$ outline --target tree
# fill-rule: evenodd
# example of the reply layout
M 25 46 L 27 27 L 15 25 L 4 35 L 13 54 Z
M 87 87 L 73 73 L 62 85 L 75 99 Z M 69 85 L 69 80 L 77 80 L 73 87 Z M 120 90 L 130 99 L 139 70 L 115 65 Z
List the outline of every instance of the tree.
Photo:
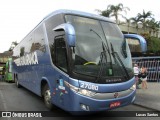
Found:
M 156 37 L 158 37 L 158 33 L 160 30 L 160 21 L 157 21 L 155 26 L 156 28 Z
M 136 25 L 137 35 L 138 33 L 138 25 L 141 21 L 141 17 L 138 13 L 136 17 L 132 17 L 131 20 L 132 21 L 134 21 L 132 23 Z
M 131 10 L 127 7 L 124 7 L 122 3 L 117 4 L 119 5 L 110 5 L 108 6 L 112 12 L 111 16 L 114 16 L 117 24 L 119 24 L 118 21 L 118 17 L 119 15 L 123 17 L 124 16 L 120 13 L 123 12 L 127 13 L 127 10 Z
M 155 19 L 153 17 L 151 20 L 147 20 L 146 23 L 148 28 L 149 27 L 155 35 L 156 32 L 156 36 L 157 36 L 160 26 L 160 21 L 155 21 Z M 151 30 L 150 33 L 151 35 Z
M 107 17 L 113 17 L 111 16 L 115 17 L 116 23 L 119 24 L 118 21 L 118 17 L 119 15 L 123 17 L 125 17 L 120 13 L 123 12 L 127 13 L 127 10 L 131 10 L 127 7 L 123 7 L 123 5 L 124 4 L 120 3 L 117 5 L 108 5 L 106 10 L 102 11 L 97 9 L 95 10 L 100 13 L 100 15 Z
M 125 20 L 127 24 L 127 31 L 129 35 L 130 30 L 130 26 L 132 18 L 131 20 L 131 18 L 123 17 Z M 121 24 L 123 24 L 122 22 Z
M 152 14 L 153 15 L 151 11 L 145 12 L 144 9 L 142 14 L 140 13 L 138 13 L 138 16 L 142 17 L 141 18 L 144 30 L 144 32 L 145 32 L 147 24 L 146 21 L 148 18 L 152 18 Z
M 13 49 L 16 48 L 14 47 L 18 45 L 17 41 L 13 41 L 9 49 L 9 51 L 13 51 Z
M 100 11 L 102 10 L 96 9 L 96 10 L 99 14 L 106 17 L 110 17 L 112 12 L 110 8 L 109 9 L 109 5 L 106 10 Z

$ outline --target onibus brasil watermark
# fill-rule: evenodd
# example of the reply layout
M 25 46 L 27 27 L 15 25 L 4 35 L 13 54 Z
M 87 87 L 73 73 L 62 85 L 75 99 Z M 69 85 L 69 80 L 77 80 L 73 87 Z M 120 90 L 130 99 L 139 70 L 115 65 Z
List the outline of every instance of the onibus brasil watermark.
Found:
M 39 112 L 1 112 L 1 117 L 18 117 L 22 118 L 27 117 L 31 118 L 32 117 L 42 117 L 42 114 Z

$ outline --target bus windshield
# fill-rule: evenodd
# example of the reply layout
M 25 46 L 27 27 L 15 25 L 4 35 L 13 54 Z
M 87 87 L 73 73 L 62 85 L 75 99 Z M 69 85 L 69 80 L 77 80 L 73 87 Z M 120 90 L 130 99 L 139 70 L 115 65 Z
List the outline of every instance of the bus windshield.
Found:
M 103 78 L 111 78 L 115 77 L 119 78 L 121 77 L 128 78 L 130 74 L 133 74 L 132 69 L 132 63 L 129 48 L 126 44 L 125 51 L 127 56 L 125 57 L 124 58 L 123 51 L 123 44 L 125 44 L 123 35 L 120 31 L 116 24 L 109 22 L 102 21 L 94 19 L 77 16 L 70 15 L 66 15 L 65 18 L 67 23 L 69 23 L 73 25 L 76 33 L 76 40 L 75 47 L 71 48 L 73 49 L 72 56 L 74 68 L 73 66 L 73 72 L 84 75 L 91 76 L 95 77 L 96 79 Z M 129 77 L 133 77 L 133 75 Z M 119 82 L 121 81 L 120 79 Z

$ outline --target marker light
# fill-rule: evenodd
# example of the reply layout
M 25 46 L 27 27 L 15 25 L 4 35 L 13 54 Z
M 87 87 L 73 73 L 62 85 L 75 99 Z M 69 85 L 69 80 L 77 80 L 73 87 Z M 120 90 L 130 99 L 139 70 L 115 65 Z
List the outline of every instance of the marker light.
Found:
M 82 104 L 80 104 L 81 108 L 82 109 L 86 111 L 89 111 L 89 106 Z
M 132 84 L 134 85 L 129 89 L 133 90 L 136 90 L 136 84 Z

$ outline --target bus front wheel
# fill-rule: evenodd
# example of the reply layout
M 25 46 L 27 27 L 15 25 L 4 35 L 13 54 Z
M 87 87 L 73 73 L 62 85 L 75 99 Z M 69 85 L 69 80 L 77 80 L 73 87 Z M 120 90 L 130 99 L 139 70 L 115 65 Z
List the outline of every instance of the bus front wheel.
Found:
M 52 110 L 53 109 L 53 105 L 51 101 L 51 93 L 48 85 L 46 84 L 44 87 L 44 93 L 43 94 L 44 98 L 44 102 L 46 106 L 49 110 Z

